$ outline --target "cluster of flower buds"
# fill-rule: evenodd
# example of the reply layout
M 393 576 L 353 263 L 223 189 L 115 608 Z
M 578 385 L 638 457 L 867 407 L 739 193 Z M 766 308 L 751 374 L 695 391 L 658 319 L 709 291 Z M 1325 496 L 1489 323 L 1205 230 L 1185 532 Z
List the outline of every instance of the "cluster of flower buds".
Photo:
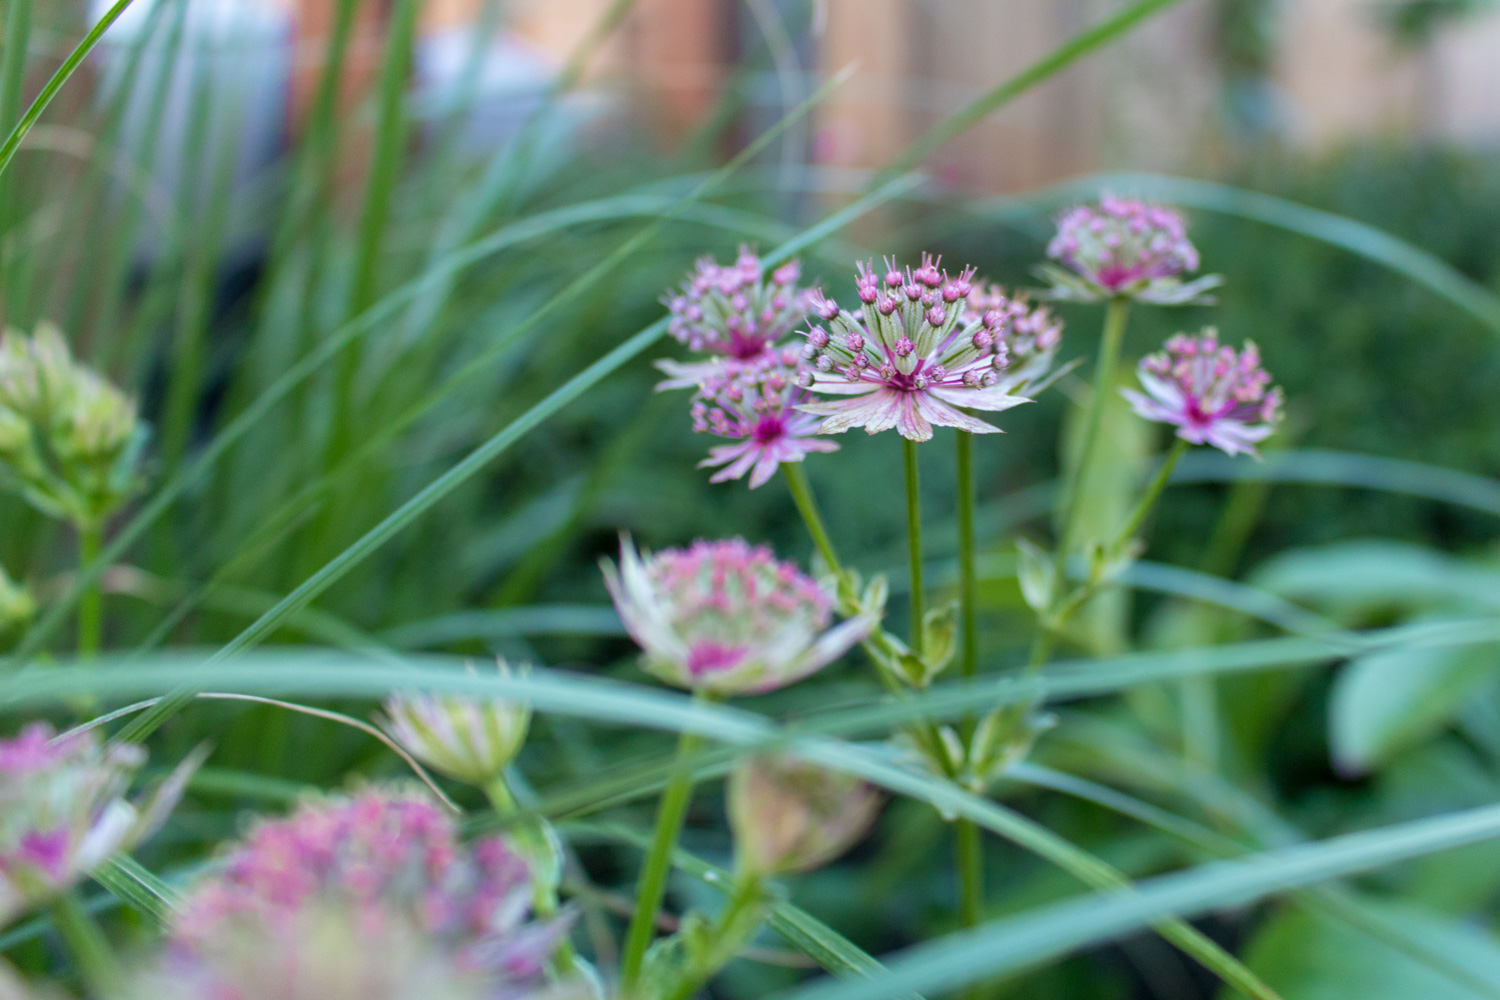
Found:
M 1166 342 L 1165 349 L 1142 359 L 1137 372 L 1144 393 L 1129 389 L 1121 390 L 1139 416 L 1176 426 L 1177 436 L 1193 444 L 1207 444 L 1231 454 L 1256 454 L 1255 445 L 1269 436 L 1281 418 L 1283 394 L 1279 388 L 1270 388 L 1270 376 L 1261 365 L 1258 347 L 1248 340 L 1240 352 L 1219 342 L 1217 330 L 1206 328 L 1199 336 L 1177 335 Z
M 800 351 L 793 346 L 770 349 L 759 358 L 747 361 L 724 360 L 711 368 L 701 378 L 691 411 L 694 431 L 731 439 L 737 443 L 713 448 L 699 468 L 723 467 L 710 478 L 716 483 L 750 476 L 749 488 L 758 488 L 772 477 L 780 463 L 802 461 L 808 452 L 830 452 L 839 449 L 836 443 L 817 437 L 821 419 L 797 409 L 812 399 L 796 379 Z
M 169 929 L 168 948 L 149 982 L 183 985 L 167 997 L 232 997 L 252 1000 L 439 997 L 472 1000 L 544 995 L 559 984 L 548 982 L 548 961 L 569 932 L 566 918 L 543 923 L 530 919 L 531 879 L 528 864 L 499 837 L 461 846 L 454 820 L 429 798 L 415 791 L 376 787 L 349 798 L 333 798 L 306 803 L 287 819 L 262 823 L 230 851 L 222 872 L 208 876 L 192 891 Z
M 405 750 L 441 774 L 481 788 L 500 778 L 525 741 L 531 717 L 529 706 L 500 699 L 483 699 L 423 693 L 399 693 L 385 703 L 387 731 Z M 512 669 L 503 660 L 497 665 L 500 676 L 511 677 Z
M 670 310 L 669 334 L 695 352 L 742 361 L 754 360 L 776 346 L 806 318 L 811 300 L 809 290 L 799 287 L 800 263 L 794 260 L 775 269 L 767 281 L 761 260 L 749 247 L 741 247 L 737 260 L 730 266 L 719 265 L 710 257 L 701 258 L 677 292 L 662 299 Z M 662 359 L 656 366 L 670 377 L 656 388 L 694 388 L 709 367 L 703 362 L 684 363 Z
M 0 740 L 0 925 L 66 891 L 119 851 L 128 851 L 157 828 L 177 802 L 200 757 L 190 757 L 145 801 L 133 804 L 124 797 L 133 776 L 144 762 L 144 752 L 134 745 L 103 746 L 93 731 L 57 738 L 47 724 L 34 723 L 13 740 Z
M 862 614 L 832 627 L 834 600 L 821 586 L 790 563 L 778 561 L 767 547 L 752 547 L 742 540 L 699 541 L 687 548 L 640 554 L 628 538 L 623 539 L 619 567 L 607 561 L 603 565 L 606 584 L 625 627 L 644 652 L 644 669 L 666 682 L 687 689 L 725 695 L 764 693 L 786 686 L 827 666 L 868 634 L 876 623 Z
M 923 254 L 921 267 L 903 269 L 888 259 L 883 281 L 870 264 L 860 264 L 856 288 L 863 308 L 850 313 L 820 294 L 813 303 L 813 314 L 829 326 L 814 325 L 808 332 L 800 383 L 815 392 L 852 398 L 802 405 L 804 411 L 826 417 L 820 433 L 841 433 L 858 426 L 872 434 L 895 427 L 903 437 L 916 441 L 930 440 L 934 423 L 976 433 L 992 433 L 1000 430 L 965 413 L 966 409 L 1002 411 L 1030 400 L 1010 393 L 1000 380 L 1010 361 L 1003 344 L 1007 328 L 1006 314 L 992 309 L 973 319 L 967 303 L 974 290 L 972 267 L 955 278 L 942 271 L 930 255 Z
M 1070 270 L 1044 264 L 1039 273 L 1052 282 L 1052 298 L 1085 301 L 1131 298 L 1160 305 L 1176 305 L 1206 301 L 1202 295 L 1222 282 L 1220 276 L 1210 275 L 1188 283 L 1181 276 L 1199 268 L 1199 253 L 1186 236 L 1186 224 L 1181 213 L 1172 207 L 1105 195 L 1098 204 L 1072 207 L 1059 219 L 1058 230 L 1046 253 Z
M 24 586 L 13 581 L 0 566 L 0 635 L 23 625 L 31 619 L 36 609 L 35 601 L 28 589 Z
M 97 524 L 139 488 L 137 467 L 146 436 L 134 403 L 115 387 L 74 360 L 58 328 L 43 323 L 31 338 L 12 330 L 0 335 L 0 467 L 33 505 L 45 513 L 84 525 Z
M 1049 385 L 1060 373 L 1054 369 L 1057 351 L 1061 343 L 1063 324 L 1046 305 L 1032 304 L 1024 293 L 1012 296 L 996 283 L 976 282 L 964 303 L 963 325 L 981 323 L 987 331 L 997 327 L 1002 333 L 994 342 L 993 349 L 1004 365 L 996 386 L 1015 393 L 1037 392 Z
M 755 757 L 742 761 L 731 774 L 727 787 L 729 816 L 735 835 L 736 864 L 741 876 L 776 876 L 810 871 L 831 862 L 864 836 L 874 821 L 881 802 L 880 794 L 871 786 L 853 776 L 834 772 L 791 758 Z

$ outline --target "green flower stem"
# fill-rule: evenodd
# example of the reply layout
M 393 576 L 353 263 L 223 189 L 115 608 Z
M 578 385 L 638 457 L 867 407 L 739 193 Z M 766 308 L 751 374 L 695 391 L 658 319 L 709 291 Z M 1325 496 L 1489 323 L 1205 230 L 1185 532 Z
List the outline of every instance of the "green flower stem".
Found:
M 668 1000 L 689 1000 L 711 977 L 736 956 L 753 935 L 761 922 L 761 905 L 766 897 L 761 878 L 755 875 L 742 875 L 737 882 L 728 902 L 714 923 L 711 946 L 705 959 L 683 975 L 682 979 L 668 995 Z
M 959 430 L 956 435 L 956 447 L 960 622 L 961 637 L 960 668 L 964 678 L 976 677 L 978 670 L 975 551 L 975 491 L 973 471 L 973 434 Z M 981 923 L 984 899 L 982 843 L 978 826 L 966 818 L 960 818 L 954 823 L 955 851 L 960 889 L 960 919 L 963 926 L 974 927 Z M 971 744 L 976 725 L 974 717 L 968 717 L 961 722 L 965 746 Z M 976 986 L 965 993 L 972 998 L 980 996 Z
M 521 811 L 503 773 L 487 783 L 483 789 L 495 812 L 502 817 L 515 815 Z M 551 850 L 540 817 L 520 821 L 515 831 L 516 839 L 528 850 L 550 854 Z M 547 919 L 557 915 L 559 904 L 555 881 L 549 880 L 545 885 L 538 884 L 533 901 L 533 908 L 538 918 Z M 560 942 L 551 959 L 553 971 L 563 975 L 575 969 L 575 953 L 571 942 L 565 939 Z
M 102 997 L 114 995 L 121 979 L 118 960 L 98 925 L 72 893 L 66 893 L 56 899 L 49 908 L 54 925 L 77 963 L 82 976 L 91 994 Z
M 654 835 L 638 884 L 636 904 L 629 926 L 622 956 L 621 977 L 623 991 L 628 996 L 633 994 L 637 986 L 645 953 L 651 942 L 671 865 L 671 860 L 690 802 L 693 785 L 692 771 L 684 766 L 680 766 L 664 790 L 660 803 Z M 685 731 L 678 740 L 677 761 L 681 765 L 702 745 L 702 737 Z
M 839 576 L 842 585 L 843 570 L 820 514 L 803 466 L 801 462 L 782 463 L 781 468 L 795 504 L 818 551 L 832 572 Z
M 920 489 L 917 443 L 902 437 L 904 463 L 910 568 L 910 594 L 912 625 L 910 647 L 913 654 L 920 659 L 924 654 L 923 632 L 925 592 L 923 577 L 923 554 L 921 530 Z
M 102 592 L 100 580 L 96 580 L 80 594 L 78 617 L 78 651 L 80 658 L 90 658 L 97 655 L 101 647 L 102 625 Z M 78 524 L 79 567 L 81 573 L 98 559 L 102 546 L 102 525 L 96 522 L 87 522 Z
M 1069 480 L 1061 508 L 1062 526 L 1059 545 L 1055 557 L 1059 580 L 1063 579 L 1066 560 L 1077 541 L 1080 503 L 1086 494 L 1098 446 L 1104 412 L 1109 396 L 1124 334 L 1129 308 L 1128 300 L 1115 299 L 1108 302 L 1099 355 L 1097 359 L 1093 389 L 1085 419 L 1083 435 L 1077 463 Z
M 1182 438 L 1176 437 L 1172 448 L 1164 459 L 1151 483 L 1139 499 L 1127 522 L 1115 540 L 1109 552 L 1110 556 L 1117 555 L 1130 541 L 1142 525 L 1160 497 L 1175 467 L 1190 447 L 1190 443 Z

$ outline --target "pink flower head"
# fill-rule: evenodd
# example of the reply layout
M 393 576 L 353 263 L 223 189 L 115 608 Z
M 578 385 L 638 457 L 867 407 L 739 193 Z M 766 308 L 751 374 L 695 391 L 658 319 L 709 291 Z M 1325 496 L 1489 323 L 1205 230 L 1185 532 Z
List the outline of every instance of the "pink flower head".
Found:
M 893 428 L 912 441 L 929 440 L 933 423 L 976 433 L 996 433 L 999 429 L 967 414 L 964 409 L 1002 411 L 1029 401 L 1001 382 L 1010 361 L 1004 344 L 1008 319 L 996 309 L 974 316 L 967 303 L 974 291 L 972 267 L 955 278 L 939 271 L 936 260 L 924 253 L 921 268 L 901 270 L 889 259 L 883 281 L 868 264 L 860 264 L 857 288 L 863 307 L 852 314 L 819 295 L 812 312 L 829 325 L 809 329 L 803 356 L 809 364 L 799 374 L 799 383 L 817 393 L 852 397 L 843 400 L 802 404 L 800 410 L 827 417 L 819 433 L 841 433 L 858 426 L 872 434 Z
M 1180 334 L 1169 339 L 1164 350 L 1141 359 L 1137 373 L 1145 394 L 1129 389 L 1120 390 L 1140 416 L 1177 426 L 1177 436 L 1194 444 L 1209 444 L 1233 455 L 1240 453 L 1257 454 L 1254 445 L 1270 435 L 1281 418 L 1283 394 L 1279 388 L 1270 388 L 1270 375 L 1261 367 L 1259 349 L 1249 340 L 1240 352 L 1219 343 L 1217 331 L 1208 327 L 1198 338 Z
M 133 847 L 157 828 L 176 803 L 199 758 L 190 757 L 143 803 L 130 803 L 123 795 L 145 758 L 139 747 L 127 745 L 104 747 L 93 732 L 57 739 L 48 725 L 35 722 L 13 740 L 0 740 L 0 924 L 68 889 L 116 853 Z
M 452 968 L 488 986 L 475 997 L 507 995 L 541 982 L 547 961 L 567 931 L 567 919 L 540 924 L 528 920 L 533 894 L 531 866 L 501 838 L 487 838 L 468 848 L 460 844 L 454 819 L 421 792 L 377 787 L 354 796 L 312 800 L 288 818 L 261 823 L 230 852 L 222 871 L 199 882 L 175 917 L 169 933 L 174 962 L 213 980 L 226 979 L 241 946 L 251 943 L 269 965 L 261 971 L 270 985 L 249 997 L 280 997 L 273 984 L 294 982 L 299 969 L 317 966 L 340 988 L 360 983 L 369 953 L 364 947 L 338 955 L 321 955 L 307 932 L 313 928 L 355 941 L 395 936 L 431 966 Z
M 690 547 L 640 555 L 627 537 L 622 542 L 619 568 L 606 560 L 603 566 L 606 584 L 624 625 L 644 652 L 644 668 L 674 686 L 726 695 L 769 692 L 795 682 L 830 664 L 871 631 L 875 623 L 864 615 L 831 627 L 834 600 L 814 581 L 788 562 L 779 562 L 766 547 L 752 547 L 740 539 L 695 542 Z
M 1204 301 L 1201 294 L 1222 283 L 1220 276 L 1207 276 L 1185 284 L 1180 277 L 1199 268 L 1199 253 L 1187 238 L 1184 218 L 1176 208 L 1105 194 L 1098 205 L 1078 205 L 1062 215 L 1046 254 L 1072 271 L 1046 265 L 1039 272 L 1052 281 L 1051 298 L 1090 301 L 1126 297 L 1162 305 L 1173 305 Z
M 1059 374 L 1054 368 L 1057 351 L 1061 343 L 1063 325 L 1045 305 L 1033 305 L 1025 294 L 1011 296 L 998 284 L 977 281 L 964 303 L 963 325 L 981 323 L 985 336 L 993 336 L 993 350 L 1004 366 L 994 387 L 1017 395 L 1037 393 L 1052 383 Z
M 799 288 L 800 264 L 794 260 L 772 271 L 767 281 L 762 263 L 754 251 L 742 246 L 735 264 L 722 267 L 709 257 L 701 258 L 684 281 L 679 292 L 663 299 L 671 314 L 669 334 L 695 352 L 747 362 L 759 358 L 795 329 L 806 317 L 811 301 L 809 290 Z M 656 386 L 658 390 L 695 387 L 706 368 L 703 362 L 685 363 L 663 359 L 656 366 L 671 377 Z
M 796 347 L 772 348 L 756 359 L 745 361 L 723 359 L 702 378 L 692 406 L 693 430 L 735 440 L 736 444 L 714 447 L 699 468 L 723 467 L 711 477 L 711 482 L 722 482 L 750 475 L 751 490 L 768 481 L 782 462 L 801 462 L 808 452 L 830 452 L 839 449 L 836 443 L 816 437 L 821 420 L 797 409 L 811 398 L 797 382 L 796 373 L 800 352 Z

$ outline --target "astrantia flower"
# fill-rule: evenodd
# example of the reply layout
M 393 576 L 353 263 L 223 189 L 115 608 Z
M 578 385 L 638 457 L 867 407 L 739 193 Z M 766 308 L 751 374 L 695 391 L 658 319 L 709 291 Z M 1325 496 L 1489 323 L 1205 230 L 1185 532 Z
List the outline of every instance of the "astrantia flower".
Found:
M 713 366 L 700 382 L 692 410 L 694 431 L 737 440 L 735 444 L 712 448 L 700 467 L 724 467 L 710 478 L 715 483 L 741 478 L 749 472 L 751 490 L 769 481 L 781 462 L 801 462 L 808 452 L 830 452 L 839 449 L 836 443 L 816 437 L 822 420 L 797 408 L 812 399 L 797 382 L 796 374 L 800 351 L 794 347 L 770 349 L 759 358 L 748 361 L 726 359 Z
M 824 590 L 790 563 L 777 561 L 768 548 L 750 546 L 742 540 L 700 541 L 685 549 L 671 549 L 642 556 L 628 539 L 622 540 L 620 567 L 606 561 L 603 566 L 606 584 L 625 627 L 644 652 L 644 668 L 667 683 L 688 689 L 726 695 L 769 692 L 799 680 L 831 663 L 871 631 L 874 622 L 865 617 L 852 618 L 831 628 L 834 601 Z
M 971 268 L 955 279 L 940 271 L 930 255 L 924 255 L 921 268 L 902 270 L 889 260 L 883 284 L 868 264 L 860 264 L 857 290 L 864 307 L 855 314 L 818 295 L 812 313 L 831 327 L 814 326 L 808 333 L 804 356 L 810 364 L 799 373 L 799 383 L 817 393 L 853 397 L 845 400 L 801 404 L 802 411 L 827 417 L 819 431 L 827 435 L 861 427 L 871 434 L 894 428 L 913 442 L 931 439 L 933 423 L 981 434 L 1000 430 L 965 413 L 964 409 L 999 411 L 1030 401 L 1001 385 L 1001 374 L 1010 366 L 1004 343 L 1006 318 L 998 309 L 973 317 L 965 302 L 974 291 Z
M 146 758 L 141 748 L 130 745 L 104 747 L 93 732 L 57 739 L 48 725 L 36 722 L 12 740 L 0 740 L 0 925 L 67 890 L 116 853 L 131 849 L 159 826 L 176 802 L 197 763 L 196 756 L 183 763 L 144 803 L 132 803 L 123 798 L 131 780 Z
M 1168 206 L 1104 195 L 1099 204 L 1073 207 L 1059 219 L 1058 230 L 1046 252 L 1073 272 L 1045 264 L 1038 272 L 1052 282 L 1051 297 L 1059 299 L 1090 301 L 1127 297 L 1161 305 L 1174 305 L 1202 301 L 1201 294 L 1223 283 L 1216 274 L 1185 283 L 1180 277 L 1199 268 L 1199 254 L 1186 235 L 1186 224 L 1180 212 Z
M 291 998 L 365 997 L 398 1000 L 427 994 L 398 992 L 417 984 L 432 984 L 440 995 L 493 998 L 533 995 L 547 987 L 546 964 L 567 932 L 567 920 L 538 923 L 528 918 L 533 893 L 529 865 L 499 837 L 461 846 L 454 820 L 426 796 L 402 790 L 373 789 L 352 797 L 309 802 L 287 819 L 264 822 L 230 852 L 223 872 L 204 878 L 177 913 L 169 930 L 169 969 L 246 992 L 189 994 L 202 997 Z M 314 969 L 326 993 L 310 993 L 301 976 Z
M 416 758 L 451 778 L 481 787 L 500 777 L 523 745 L 531 717 L 529 706 L 500 699 L 485 699 L 456 695 L 399 693 L 386 701 L 387 729 L 395 740 Z M 501 676 L 511 676 L 510 667 L 502 660 L 498 667 Z
M 1015 394 L 1034 394 L 1049 385 L 1060 373 L 1053 371 L 1057 352 L 1060 345 L 1063 325 L 1046 305 L 1033 305 L 1024 294 L 1010 296 L 999 284 L 976 282 L 964 303 L 964 314 L 960 322 L 966 326 L 976 323 L 984 324 L 986 330 L 999 330 L 994 345 L 995 357 L 1004 359 L 1004 366 L 994 387 Z
M 1212 445 L 1231 455 L 1242 453 L 1255 454 L 1255 445 L 1270 435 L 1281 417 L 1282 390 L 1270 387 L 1270 375 L 1261 367 L 1259 349 L 1249 340 L 1240 352 L 1219 343 L 1217 331 L 1208 327 L 1198 338 L 1180 334 L 1169 339 L 1164 350 L 1141 359 L 1137 373 L 1145 393 L 1127 389 L 1120 390 L 1140 416 L 1177 426 L 1177 436 L 1191 443 Z
M 798 286 L 800 263 L 794 260 L 775 269 L 767 282 L 760 258 L 746 246 L 741 248 L 736 262 L 725 267 L 705 256 L 683 282 L 680 293 L 663 298 L 671 313 L 669 334 L 695 352 L 742 361 L 754 360 L 773 348 L 805 319 L 811 301 L 809 291 Z M 686 363 L 664 359 L 655 364 L 669 376 L 656 389 L 693 388 L 710 369 L 710 364 L 703 361 Z
M 743 872 L 766 875 L 788 874 L 810 871 L 836 858 L 861 838 L 873 823 L 880 804 L 880 794 L 871 786 L 855 777 L 788 758 L 754 757 L 739 763 L 727 782 L 728 813 L 734 830 L 737 865 Z

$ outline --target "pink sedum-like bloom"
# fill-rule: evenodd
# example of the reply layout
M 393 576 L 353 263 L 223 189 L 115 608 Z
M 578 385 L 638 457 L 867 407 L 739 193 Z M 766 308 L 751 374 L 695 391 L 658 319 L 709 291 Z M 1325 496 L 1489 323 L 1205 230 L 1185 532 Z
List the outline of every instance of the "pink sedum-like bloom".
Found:
M 123 797 L 132 779 L 145 760 L 144 751 L 133 745 L 103 747 L 96 733 L 89 732 L 57 739 L 49 725 L 35 722 L 13 740 L 0 740 L 0 925 L 66 891 L 115 854 L 132 848 L 158 828 L 176 803 L 199 758 L 190 756 L 149 798 L 135 804 Z
M 548 988 L 547 963 L 568 931 L 567 919 L 538 922 L 529 919 L 533 893 L 530 865 L 500 837 L 462 846 L 454 818 L 421 792 L 377 787 L 354 796 L 312 800 L 286 819 L 263 822 L 231 850 L 223 870 L 202 880 L 172 920 L 162 978 L 205 984 L 193 997 L 274 998 L 374 997 L 401 1000 L 418 983 L 439 996 L 490 998 L 539 995 Z M 320 982 L 327 993 L 309 992 L 310 982 Z
M 1163 306 L 1203 302 L 1203 293 L 1223 283 L 1219 275 L 1206 276 L 1192 282 L 1183 282 L 1180 276 L 1199 269 L 1199 253 L 1187 237 L 1185 219 L 1175 208 L 1134 199 L 1125 199 L 1106 194 L 1097 205 L 1075 206 L 1060 217 L 1057 232 L 1047 249 L 1048 255 L 1072 271 L 1045 264 L 1038 273 L 1052 281 L 1050 297 L 1078 301 L 1097 301 L 1116 298 L 1131 298 Z
M 1269 436 L 1280 419 L 1283 394 L 1279 388 L 1270 388 L 1270 375 L 1261 367 L 1259 349 L 1249 340 L 1240 352 L 1219 343 L 1217 331 L 1209 327 L 1196 337 L 1179 334 L 1168 340 L 1164 350 L 1141 359 L 1137 371 L 1144 393 L 1129 389 L 1120 390 L 1140 416 L 1176 426 L 1177 436 L 1193 444 L 1208 444 L 1233 455 L 1241 453 L 1256 455 L 1255 445 Z
M 967 301 L 974 291 L 972 267 L 955 279 L 940 271 L 932 256 L 924 254 L 920 268 L 902 270 L 888 259 L 883 285 L 870 264 L 861 264 L 856 285 L 863 309 L 853 314 L 820 295 L 813 304 L 814 315 L 829 325 L 809 329 L 803 356 L 809 364 L 799 374 L 799 383 L 817 393 L 852 397 L 836 401 L 802 404 L 800 410 L 826 417 L 819 432 L 829 435 L 862 426 L 870 435 L 894 428 L 909 441 L 929 441 L 934 424 L 976 433 L 998 433 L 999 429 L 964 412 L 968 409 L 1002 411 L 1029 401 L 1001 382 L 1010 360 L 1004 343 L 1008 324 L 1004 312 L 992 308 L 975 317 Z
M 723 360 L 701 379 L 692 409 L 693 430 L 735 440 L 734 444 L 714 447 L 699 468 L 719 467 L 709 481 L 717 483 L 750 476 L 749 486 L 752 490 L 768 482 L 782 462 L 801 462 L 808 453 L 838 451 L 838 444 L 817 436 L 821 419 L 797 409 L 812 398 L 795 380 L 800 351 L 792 346 L 769 350 L 759 358 L 748 361 Z
M 622 540 L 620 564 L 603 563 L 606 584 L 625 627 L 644 652 L 644 669 L 671 685 L 721 695 L 757 694 L 779 689 L 814 673 L 838 658 L 873 629 L 875 622 L 863 615 L 832 626 L 834 600 L 813 580 L 790 563 L 778 561 L 767 547 L 752 547 L 740 539 L 695 542 L 691 547 L 641 555 L 628 538 Z
M 693 351 L 719 358 L 747 361 L 758 359 L 771 350 L 806 318 L 811 301 L 811 291 L 799 287 L 800 263 L 794 260 L 773 270 L 767 280 L 762 263 L 754 251 L 742 246 L 733 265 L 719 265 L 710 257 L 701 258 L 684 281 L 680 291 L 663 299 L 670 312 L 669 334 Z M 663 358 L 655 365 L 669 376 L 656 389 L 693 388 L 712 370 L 712 361 L 682 362 Z

